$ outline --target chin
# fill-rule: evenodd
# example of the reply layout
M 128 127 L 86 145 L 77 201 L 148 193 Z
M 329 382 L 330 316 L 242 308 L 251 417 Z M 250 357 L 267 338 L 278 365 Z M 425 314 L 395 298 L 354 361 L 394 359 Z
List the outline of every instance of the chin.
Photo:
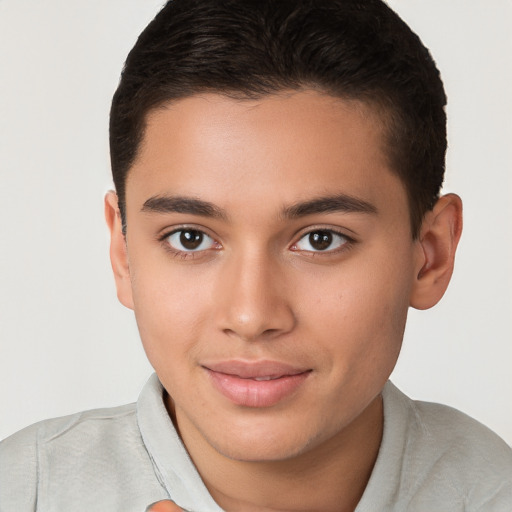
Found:
M 269 424 L 242 428 L 244 427 L 226 429 L 221 436 L 210 435 L 205 436 L 210 445 L 220 454 L 230 459 L 242 462 L 270 462 L 285 461 L 303 455 L 322 443 L 328 437 L 325 432 L 319 433 L 313 429 L 303 428 L 297 431 L 297 425 L 280 425 Z
M 284 447 L 282 443 L 256 443 L 252 442 L 247 444 L 238 442 L 237 441 L 220 445 L 214 446 L 219 453 L 225 457 L 239 462 L 268 463 L 288 460 L 299 456 L 307 450 L 307 447 L 287 444 Z

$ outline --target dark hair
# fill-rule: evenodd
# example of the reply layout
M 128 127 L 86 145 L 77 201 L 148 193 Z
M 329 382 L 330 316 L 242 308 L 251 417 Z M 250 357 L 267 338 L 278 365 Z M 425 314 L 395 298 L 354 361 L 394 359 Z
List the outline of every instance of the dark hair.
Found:
M 417 237 L 424 214 L 435 205 L 443 181 L 446 141 L 445 93 L 439 73 L 429 52 L 404 22 L 382 0 L 170 0 L 142 33 L 127 58 L 118 88 L 113 98 L 110 121 L 110 144 L 112 171 L 124 222 L 126 178 L 143 138 L 147 113 L 165 103 L 202 92 L 216 92 L 232 97 L 250 99 L 281 91 L 312 88 L 340 98 L 360 100 L 378 109 L 383 122 L 387 154 L 391 167 L 405 185 L 408 196 L 413 237 Z

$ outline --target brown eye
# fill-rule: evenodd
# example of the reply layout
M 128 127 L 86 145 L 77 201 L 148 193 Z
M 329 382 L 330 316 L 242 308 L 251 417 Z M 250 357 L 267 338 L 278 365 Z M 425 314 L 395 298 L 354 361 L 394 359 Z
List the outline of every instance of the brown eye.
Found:
M 332 243 L 333 237 L 331 232 L 325 231 L 318 231 L 309 234 L 309 242 L 312 248 L 317 249 L 315 250 L 323 251 L 329 248 Z
M 172 233 L 166 238 L 167 242 L 173 250 L 180 252 L 197 252 L 213 248 L 216 242 L 208 235 L 201 231 L 193 229 L 181 229 Z
M 338 249 L 350 241 L 348 238 L 341 234 L 331 230 L 323 230 L 319 229 L 305 234 L 295 245 L 296 250 L 314 252 L 329 252 Z
M 203 240 L 203 233 L 195 230 L 184 230 L 180 232 L 180 242 L 185 249 L 192 250 L 196 250 L 201 244 Z

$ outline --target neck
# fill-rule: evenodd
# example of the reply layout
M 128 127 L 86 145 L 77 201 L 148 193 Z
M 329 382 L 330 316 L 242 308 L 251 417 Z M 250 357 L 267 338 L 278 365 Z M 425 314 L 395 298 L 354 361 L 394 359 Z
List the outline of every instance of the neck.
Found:
M 383 412 L 382 399 L 380 394 L 357 418 L 334 437 L 308 451 L 290 459 L 267 462 L 251 462 L 229 459 L 215 450 L 201 437 L 190 433 L 189 425 L 180 423 L 182 438 L 204 482 L 215 501 L 227 512 L 303 512 L 312 510 L 326 512 L 348 512 L 354 510 L 362 495 L 370 477 L 380 446 L 383 427 Z

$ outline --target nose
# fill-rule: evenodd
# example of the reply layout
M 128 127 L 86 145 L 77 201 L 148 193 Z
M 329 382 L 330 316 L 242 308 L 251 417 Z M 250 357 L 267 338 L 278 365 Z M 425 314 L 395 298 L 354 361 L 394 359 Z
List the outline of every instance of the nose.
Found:
M 216 301 L 217 309 L 217 324 L 224 333 L 237 337 L 245 341 L 252 341 L 273 339 L 292 330 L 297 322 L 293 311 L 290 291 L 286 285 L 286 278 L 278 263 L 266 254 L 231 256 L 226 263 L 218 284 Z

